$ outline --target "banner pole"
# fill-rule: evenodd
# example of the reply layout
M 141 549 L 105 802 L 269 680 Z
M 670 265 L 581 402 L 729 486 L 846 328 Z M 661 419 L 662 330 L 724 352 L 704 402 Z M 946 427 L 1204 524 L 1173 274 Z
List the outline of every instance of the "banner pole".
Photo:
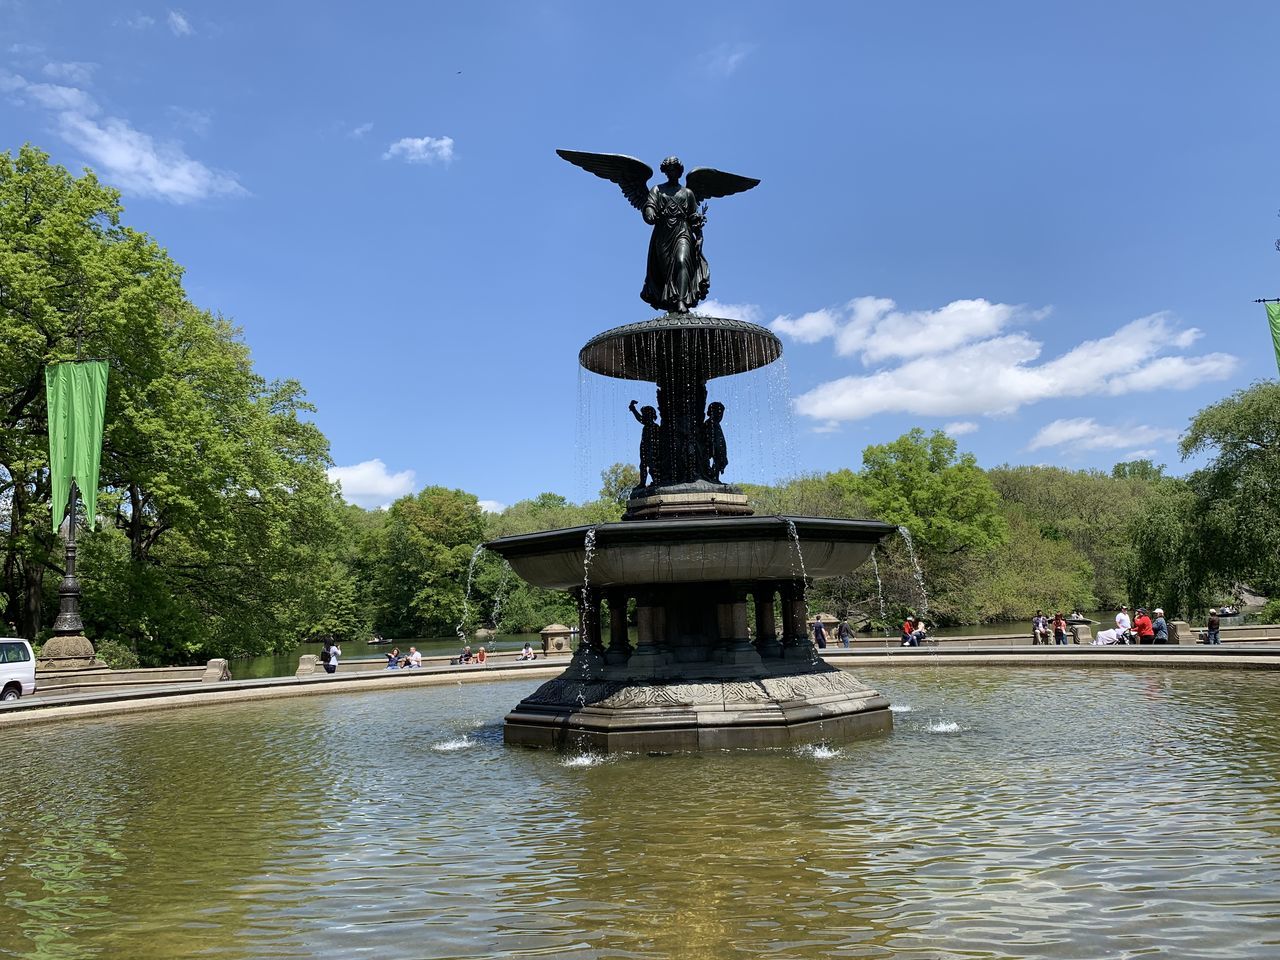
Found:
M 52 629 L 55 636 L 77 636 L 83 634 L 83 623 L 80 611 L 81 588 L 75 572 L 77 548 L 76 535 L 79 493 L 77 482 L 73 479 L 70 485 L 67 521 L 68 527 L 65 545 L 66 562 L 64 575 L 59 586 L 59 613 L 54 622 Z

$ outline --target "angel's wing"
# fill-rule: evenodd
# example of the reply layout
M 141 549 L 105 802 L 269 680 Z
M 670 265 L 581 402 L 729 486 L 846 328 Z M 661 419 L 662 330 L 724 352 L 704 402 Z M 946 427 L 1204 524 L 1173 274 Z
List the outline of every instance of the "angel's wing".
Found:
M 696 168 L 688 173 L 685 179 L 685 184 L 695 195 L 699 201 L 722 197 L 746 191 L 758 185 L 761 180 L 724 172 L 710 168 Z
M 638 209 L 642 209 L 649 193 L 648 182 L 653 175 L 652 169 L 642 161 L 632 157 L 616 154 L 602 154 L 558 149 L 556 154 L 571 163 L 600 177 L 611 181 L 619 186 L 629 202 Z

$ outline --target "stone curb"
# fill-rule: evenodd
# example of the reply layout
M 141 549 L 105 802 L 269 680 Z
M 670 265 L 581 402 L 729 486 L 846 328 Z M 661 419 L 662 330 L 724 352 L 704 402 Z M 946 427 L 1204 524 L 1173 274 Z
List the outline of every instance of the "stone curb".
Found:
M 284 697 L 388 690 L 413 685 L 441 685 L 556 676 L 563 671 L 565 663 L 551 665 L 514 665 L 366 673 L 344 676 L 340 674 L 222 682 L 216 685 L 196 684 L 173 687 L 63 695 L 41 701 L 38 695 L 0 706 L 0 728 L 62 720 L 85 719 L 188 707 L 253 701 Z

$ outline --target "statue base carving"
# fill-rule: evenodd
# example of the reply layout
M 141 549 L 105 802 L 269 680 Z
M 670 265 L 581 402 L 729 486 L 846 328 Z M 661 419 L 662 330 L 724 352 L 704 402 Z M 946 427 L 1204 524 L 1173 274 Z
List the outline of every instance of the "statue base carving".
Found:
M 749 516 L 754 514 L 745 495 L 732 485 L 701 481 L 671 486 L 636 488 L 629 499 L 623 520 L 653 519 L 671 517 Z

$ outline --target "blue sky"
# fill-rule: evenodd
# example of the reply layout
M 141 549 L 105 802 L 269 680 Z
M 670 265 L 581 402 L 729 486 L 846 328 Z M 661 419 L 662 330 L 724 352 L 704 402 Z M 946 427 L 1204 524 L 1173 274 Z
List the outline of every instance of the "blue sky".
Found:
M 1275 64 L 1264 40 L 1280 30 L 1280 5 L 1164 3 L 707 3 L 662 7 L 590 3 L 112 3 L 0 0 L 0 150 L 31 140 L 73 170 L 88 165 L 123 191 L 127 222 L 154 235 L 186 269 L 191 299 L 238 322 L 264 376 L 299 378 L 315 403 L 349 497 L 370 506 L 430 483 L 464 488 L 498 504 L 553 490 L 578 498 L 594 494 L 599 469 L 634 454 L 639 435 L 624 406 L 639 389 L 577 372 L 576 350 L 599 330 L 652 316 L 641 300 L 647 229 L 617 190 L 556 158 L 555 147 L 633 154 L 654 166 L 664 156 L 762 178 L 755 191 L 712 202 L 705 240 L 717 310 L 774 326 L 785 343 L 786 376 L 711 387 L 729 401 L 730 481 L 771 481 L 791 473 L 859 465 L 862 448 L 916 427 L 949 427 L 980 461 L 1103 467 L 1139 454 L 1177 467 L 1176 438 L 1196 409 L 1277 370 L 1259 297 L 1280 296 L 1280 135 Z

